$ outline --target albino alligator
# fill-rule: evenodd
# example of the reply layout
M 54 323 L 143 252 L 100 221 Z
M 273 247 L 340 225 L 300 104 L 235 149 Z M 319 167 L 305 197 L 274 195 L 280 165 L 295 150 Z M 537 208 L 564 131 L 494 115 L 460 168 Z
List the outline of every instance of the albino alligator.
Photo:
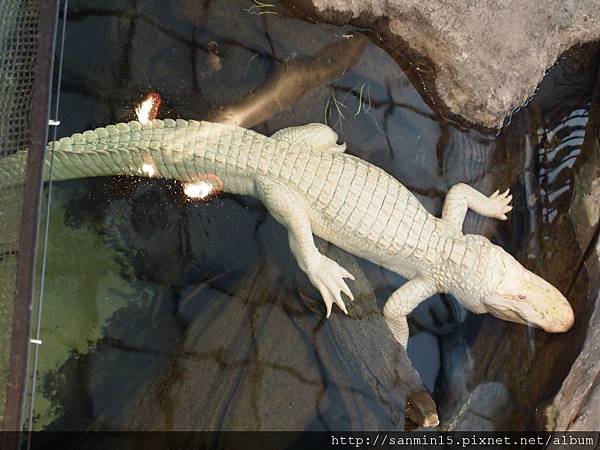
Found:
M 462 234 L 463 220 L 469 207 L 481 215 L 504 220 L 511 209 L 508 191 L 487 197 L 465 184 L 454 185 L 448 193 L 440 219 L 431 215 L 405 187 L 383 170 L 357 157 L 344 153 L 346 145 L 338 145 L 335 132 L 323 124 L 314 124 L 284 129 L 268 137 L 237 126 L 195 121 L 156 120 L 145 126 L 138 122 L 122 123 L 67 137 L 49 145 L 55 156 L 54 180 L 110 175 L 151 175 L 191 182 L 200 174 L 213 174 L 220 178 L 225 192 L 254 196 L 260 199 L 275 219 L 288 229 L 290 247 L 299 265 L 322 295 L 328 318 L 334 303 L 347 314 L 340 292 L 354 298 L 343 278 L 353 279 L 351 274 L 317 250 L 313 238 L 314 234 L 353 254 L 367 259 L 410 280 L 393 293 L 385 305 L 383 313 L 395 339 L 406 347 L 408 336 L 407 315 L 421 302 L 439 292 L 450 292 L 469 310 L 475 313 L 490 313 L 505 320 L 538 326 L 549 332 L 565 332 L 573 325 L 574 317 L 569 303 L 557 289 L 519 264 L 513 257 L 483 236 Z M 0 176 L 6 179 L 14 168 L 23 162 L 22 154 L 18 153 L 0 163 Z M 152 164 L 152 170 L 143 172 L 140 168 Z

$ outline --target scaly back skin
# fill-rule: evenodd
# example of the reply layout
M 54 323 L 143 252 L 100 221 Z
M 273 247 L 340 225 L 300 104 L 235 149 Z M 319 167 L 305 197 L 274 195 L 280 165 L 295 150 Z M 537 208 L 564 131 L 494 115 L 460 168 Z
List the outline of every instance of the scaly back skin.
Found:
M 149 126 L 137 122 L 121 123 L 74 135 L 49 144 L 48 149 L 54 149 L 54 180 L 113 175 L 146 176 L 141 167 L 151 162 L 155 169 L 154 176 L 175 179 L 185 182 L 192 181 L 197 174 L 211 173 L 220 177 L 227 193 L 254 195 L 254 180 L 258 177 L 268 177 L 280 181 L 307 200 L 314 234 L 346 250 L 409 278 L 418 273 L 434 275 L 443 282 L 443 277 L 437 274 L 441 255 L 450 256 L 455 238 L 441 220 L 429 214 L 413 194 L 385 171 L 359 158 L 345 153 L 316 150 L 308 146 L 300 147 L 235 126 L 204 122 L 166 119 L 153 121 Z M 8 179 L 15 165 L 3 160 L 0 169 Z M 14 163 L 22 164 L 18 154 L 9 158 Z M 49 173 L 50 158 L 47 158 L 45 174 Z

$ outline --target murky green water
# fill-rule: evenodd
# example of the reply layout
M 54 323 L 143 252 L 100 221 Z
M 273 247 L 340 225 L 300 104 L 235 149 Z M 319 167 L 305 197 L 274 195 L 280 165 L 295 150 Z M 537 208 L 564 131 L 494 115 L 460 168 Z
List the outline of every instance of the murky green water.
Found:
M 402 394 L 394 391 L 389 362 L 369 357 L 371 349 L 392 338 L 387 331 L 358 336 L 360 323 L 381 323 L 380 307 L 404 279 L 361 259 L 353 262 L 365 280 L 350 287 L 370 305 L 347 319 L 338 313 L 324 321 L 322 302 L 292 259 L 285 231 L 255 199 L 224 195 L 208 204 L 188 202 L 177 182 L 116 177 L 56 183 L 52 203 L 38 383 L 34 404 L 34 429 L 148 429 L 152 430 L 261 429 L 299 430 L 342 429 L 403 429 Z M 70 1 L 61 94 L 60 136 L 134 118 L 133 104 L 149 90 L 160 92 L 164 103 L 160 118 L 212 118 L 223 107 L 257 95 L 274 72 L 311 80 L 310 90 L 299 81 L 287 87 L 306 91 L 303 97 L 284 104 L 274 116 L 263 110 L 254 129 L 266 135 L 288 126 L 323 121 L 335 128 L 350 152 L 383 168 L 414 192 L 429 210 L 438 215 L 446 192 L 456 182 L 466 182 L 486 193 L 511 187 L 515 208 L 507 224 L 468 215 L 465 231 L 486 234 L 568 294 L 579 317 L 585 314 L 586 281 L 578 262 L 588 242 L 575 233 L 569 210 L 574 198 L 573 181 L 585 153 L 581 150 L 595 78 L 593 47 L 581 49 L 554 67 L 529 105 L 517 113 L 498 135 L 464 127 L 443 118 L 426 104 L 397 63 L 367 30 L 362 30 L 369 39 L 363 51 L 354 44 L 360 30 L 306 22 L 290 16 L 276 3 L 266 11 L 247 0 L 169 1 Z M 437 402 L 443 427 L 457 429 L 525 428 L 536 425 L 534 410 L 556 392 L 582 339 L 585 323 L 559 337 L 469 314 L 449 296 L 437 296 L 418 307 L 410 320 L 412 334 L 407 352 Z M 333 62 L 349 66 L 337 80 L 327 71 Z M 359 337 L 349 345 L 343 332 Z

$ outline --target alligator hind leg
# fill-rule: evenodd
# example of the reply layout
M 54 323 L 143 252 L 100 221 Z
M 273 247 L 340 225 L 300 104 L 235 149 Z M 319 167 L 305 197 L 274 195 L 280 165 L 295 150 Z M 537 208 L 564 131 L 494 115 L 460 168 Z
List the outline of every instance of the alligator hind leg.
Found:
M 343 278 L 355 279 L 352 275 L 340 266 L 336 262 L 321 254 L 315 246 L 310 223 L 308 208 L 304 200 L 293 191 L 282 184 L 265 177 L 256 181 L 255 188 L 255 196 L 260 199 L 275 219 L 287 228 L 290 248 L 297 261 L 299 266 L 308 276 L 313 285 L 320 291 L 326 306 L 327 318 L 330 315 L 333 303 L 337 304 L 343 312 L 347 314 L 347 310 L 341 296 L 340 291 L 345 293 L 352 301 L 354 297 Z
M 453 186 L 447 194 L 442 213 L 442 218 L 457 231 L 461 232 L 465 216 L 469 208 L 483 216 L 503 220 L 507 219 L 506 214 L 512 210 L 512 206 L 509 206 L 512 197 L 509 193 L 508 189 L 501 194 L 497 191 L 488 197 L 475 189 L 463 183 L 460 183 Z
M 343 152 L 347 149 L 345 144 L 337 144 L 338 137 L 335 131 L 326 125 L 318 123 L 313 123 L 300 126 L 285 128 L 274 133 L 271 138 L 288 142 L 299 147 L 310 147 L 322 151 Z
M 406 316 L 417 306 L 422 302 L 438 292 L 437 287 L 430 281 L 419 276 L 417 276 L 403 285 L 393 293 L 387 301 L 383 309 L 383 313 L 387 324 L 391 331 L 396 341 L 406 348 L 409 335 L 409 329 Z

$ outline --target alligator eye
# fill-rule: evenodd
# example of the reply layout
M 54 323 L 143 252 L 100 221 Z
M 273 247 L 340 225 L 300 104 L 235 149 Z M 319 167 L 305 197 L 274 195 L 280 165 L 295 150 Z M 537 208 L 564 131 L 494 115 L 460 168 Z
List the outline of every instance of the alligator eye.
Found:
M 516 300 L 519 301 L 523 302 L 521 301 L 525 301 L 527 300 L 527 296 L 522 294 L 520 294 L 513 298 Z

